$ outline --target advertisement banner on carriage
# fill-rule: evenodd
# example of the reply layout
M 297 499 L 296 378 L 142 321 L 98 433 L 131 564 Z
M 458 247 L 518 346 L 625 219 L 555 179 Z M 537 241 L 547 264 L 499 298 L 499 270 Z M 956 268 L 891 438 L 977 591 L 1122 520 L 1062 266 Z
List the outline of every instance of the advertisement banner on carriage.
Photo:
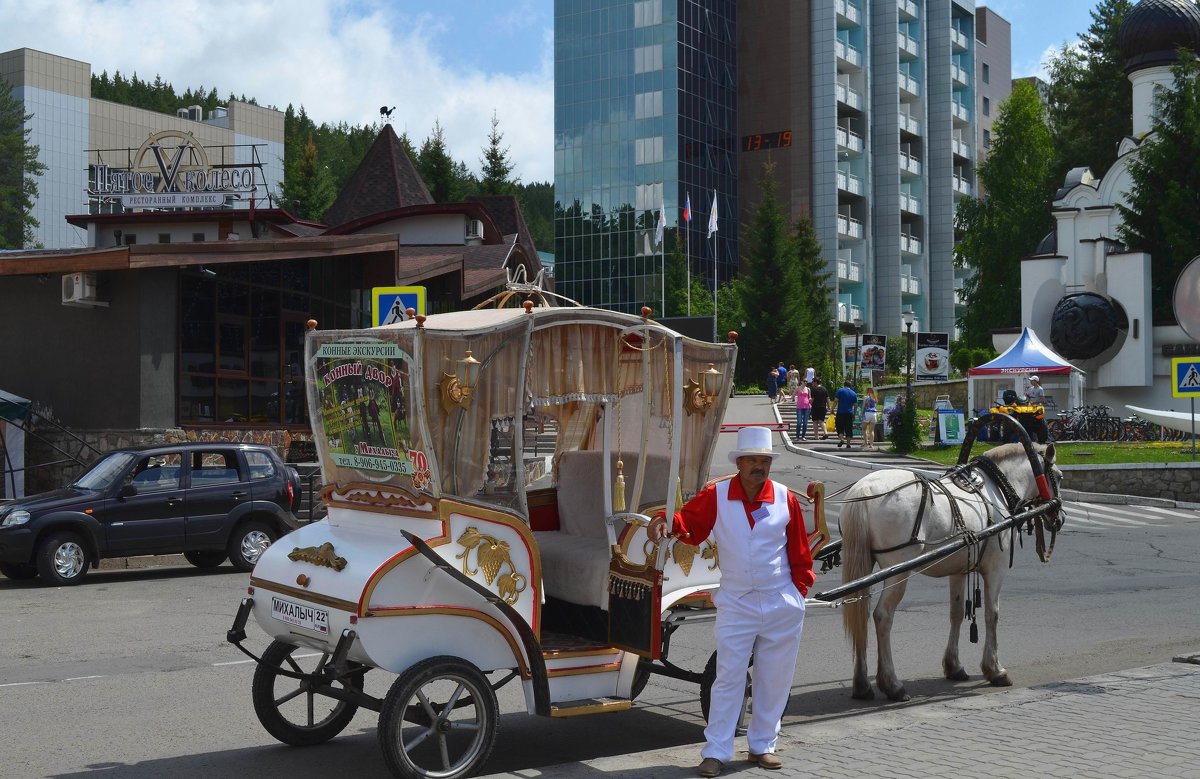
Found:
M 340 342 L 321 344 L 314 355 L 314 377 L 321 410 L 313 430 L 326 444 L 322 448 L 334 466 L 359 472 L 374 480 L 400 478 L 419 490 L 427 467 L 423 451 L 414 451 L 407 406 L 409 371 L 402 351 L 397 344 L 377 342 Z
M 919 332 L 916 336 L 916 342 L 914 351 L 915 363 L 915 378 L 919 381 L 945 381 L 949 379 L 950 362 L 949 357 L 949 334 L 936 332 Z

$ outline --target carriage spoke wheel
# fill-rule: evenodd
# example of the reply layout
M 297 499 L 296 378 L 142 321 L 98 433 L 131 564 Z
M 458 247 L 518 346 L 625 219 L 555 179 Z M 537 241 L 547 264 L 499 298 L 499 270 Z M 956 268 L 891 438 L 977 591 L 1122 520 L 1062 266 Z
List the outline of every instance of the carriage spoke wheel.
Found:
M 471 775 L 488 759 L 493 748 L 498 728 L 498 706 L 494 692 L 483 673 L 461 658 L 442 656 L 421 661 L 400 675 L 387 694 L 379 720 L 378 733 L 385 760 L 393 775 L 405 779 L 457 779 Z
M 358 709 L 357 705 L 321 694 L 318 690 L 327 680 L 314 676 L 302 680 L 283 675 L 280 670 L 298 674 L 318 675 L 329 659 L 329 653 L 319 653 L 279 641 L 273 641 L 263 654 L 261 663 L 257 666 L 252 683 L 252 695 L 255 711 L 261 724 L 277 740 L 293 746 L 307 746 L 322 743 L 338 735 L 350 722 Z M 332 683 L 331 687 L 363 690 L 364 666 L 351 664 L 353 673 Z

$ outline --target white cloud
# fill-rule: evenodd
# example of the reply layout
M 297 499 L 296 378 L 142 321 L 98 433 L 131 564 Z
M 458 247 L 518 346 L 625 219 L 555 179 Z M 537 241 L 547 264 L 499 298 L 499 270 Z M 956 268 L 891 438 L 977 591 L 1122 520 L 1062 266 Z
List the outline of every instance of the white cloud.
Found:
M 94 73 L 118 71 L 150 81 L 158 74 L 181 92 L 190 87 L 217 88 L 222 97 L 234 92 L 280 108 L 303 105 L 314 121 L 358 125 L 379 121 L 379 106 L 397 106 L 391 123 L 419 144 L 440 120 L 450 153 L 476 171 L 495 108 L 515 172 L 526 182 L 552 180 L 553 71 L 549 45 L 535 72 L 513 74 L 451 67 L 439 48 L 470 44 L 461 39 L 452 12 L 441 16 L 405 14 L 405 4 L 380 1 L 306 0 L 302 3 L 279 0 L 179 0 L 166 4 L 135 0 L 0 0 L 0 51 L 26 47 L 88 62 Z M 520 28 L 520 16 L 510 16 L 509 26 Z M 459 12 L 469 20 L 472 4 Z

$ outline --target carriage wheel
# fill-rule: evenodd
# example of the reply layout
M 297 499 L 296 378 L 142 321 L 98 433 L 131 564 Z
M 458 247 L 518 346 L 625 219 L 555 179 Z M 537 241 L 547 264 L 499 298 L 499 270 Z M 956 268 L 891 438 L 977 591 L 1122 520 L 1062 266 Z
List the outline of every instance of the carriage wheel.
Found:
M 348 725 L 358 709 L 357 705 L 323 695 L 315 691 L 318 679 L 297 680 L 278 673 L 282 668 L 295 673 L 316 675 L 323 669 L 330 655 L 326 653 L 294 657 L 293 653 L 302 648 L 279 641 L 273 641 L 264 653 L 254 675 L 252 686 L 253 704 L 260 723 L 277 740 L 293 746 L 308 746 L 322 743 L 336 736 Z M 351 664 L 354 672 L 334 682 L 331 686 L 363 690 L 363 665 Z
M 440 656 L 421 661 L 400 675 L 386 695 L 379 720 L 378 734 L 386 763 L 394 776 L 404 779 L 458 779 L 474 773 L 490 756 L 497 736 L 499 714 L 495 693 L 482 672 L 467 661 L 455 657 Z
M 707 723 L 709 719 L 712 686 L 716 678 L 716 668 L 717 654 L 715 650 L 710 656 L 703 672 L 700 684 L 700 697 L 703 717 Z M 748 669 L 746 680 L 746 685 L 735 733 L 738 735 L 745 735 L 752 699 L 752 676 Z M 749 663 L 753 666 L 753 657 Z

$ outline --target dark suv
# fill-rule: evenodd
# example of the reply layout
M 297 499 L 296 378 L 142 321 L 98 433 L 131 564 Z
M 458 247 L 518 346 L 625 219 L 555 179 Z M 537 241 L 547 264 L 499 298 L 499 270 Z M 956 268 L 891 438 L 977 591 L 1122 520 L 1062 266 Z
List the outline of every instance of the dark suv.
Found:
M 183 553 L 189 562 L 201 568 L 218 567 L 228 558 L 239 571 L 250 571 L 263 551 L 276 539 L 299 526 L 295 515 L 300 501 L 299 473 L 285 464 L 273 448 L 261 445 L 211 442 L 140 447 L 114 451 L 104 456 L 69 487 L 0 505 L 0 572 L 11 579 L 28 579 L 38 574 L 47 584 L 77 584 L 101 558 Z

